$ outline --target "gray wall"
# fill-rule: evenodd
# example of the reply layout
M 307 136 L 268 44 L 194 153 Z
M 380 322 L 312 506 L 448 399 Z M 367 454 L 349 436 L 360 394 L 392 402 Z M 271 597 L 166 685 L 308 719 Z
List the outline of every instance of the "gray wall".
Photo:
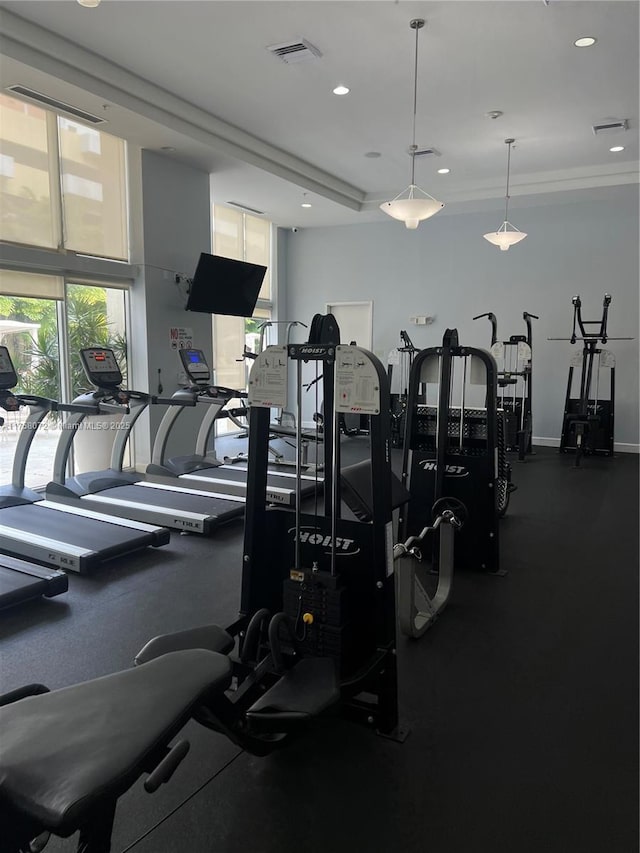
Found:
M 406 329 L 418 348 L 439 345 L 446 327 L 458 327 L 461 344 L 489 348 L 490 328 L 487 320 L 472 322 L 472 316 L 492 310 L 497 316 L 499 338 L 526 331 L 521 317 L 524 309 L 541 317 L 534 327 L 534 436 L 559 440 L 569 361 L 577 349 L 568 343 L 546 341 L 547 337 L 571 335 L 573 294 L 581 293 L 586 320 L 600 318 L 603 292 L 612 293 L 609 334 L 634 336 L 635 340 L 611 342 L 608 347 L 617 355 L 616 442 L 638 446 L 638 229 L 638 187 L 626 186 L 599 192 L 601 199 L 517 208 L 509 216 L 529 237 L 505 253 L 483 240 L 482 234 L 499 226 L 500 213 L 442 214 L 422 223 L 417 231 L 408 231 L 402 224 L 391 220 L 373 224 L 280 232 L 286 244 L 287 297 L 284 316 L 309 321 L 315 312 L 324 312 L 326 302 L 373 300 L 373 349 L 385 362 L 389 350 L 399 344 L 399 329 Z M 414 326 L 408 318 L 419 314 L 436 317 L 432 326 Z
M 173 270 L 193 276 L 200 252 L 211 252 L 209 175 L 165 156 L 143 150 L 141 174 L 142 209 L 144 226 L 142 239 L 140 275 L 134 286 L 131 299 L 132 337 L 136 343 L 133 354 L 133 377 L 135 386 L 153 393 L 157 392 L 159 368 L 165 395 L 170 395 L 178 386 L 178 379 L 181 372 L 178 354 L 170 347 L 169 330 L 173 325 L 193 328 L 194 345 L 212 355 L 212 327 L 210 315 L 184 312 L 184 284 L 181 291 L 175 284 Z M 139 467 L 150 461 L 151 443 L 164 410 L 160 407 L 153 407 L 147 419 L 136 426 L 136 463 Z M 178 421 L 168 449 L 169 453 L 185 453 L 194 444 L 196 426 L 203 412 L 185 411 Z

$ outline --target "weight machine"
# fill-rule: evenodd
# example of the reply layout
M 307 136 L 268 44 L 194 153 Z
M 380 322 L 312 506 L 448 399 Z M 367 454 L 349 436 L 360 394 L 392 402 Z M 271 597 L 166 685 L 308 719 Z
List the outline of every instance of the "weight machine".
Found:
M 419 528 L 424 518 L 436 518 L 445 510 L 452 510 L 457 519 L 465 524 L 456 537 L 455 565 L 501 574 L 499 562 L 499 518 L 506 513 L 512 490 L 510 466 L 506 460 L 502 419 L 497 412 L 497 368 L 494 358 L 483 350 L 459 346 L 457 329 L 447 329 L 441 346 L 422 350 L 415 356 L 410 377 L 402 474 L 403 482 L 411 496 L 401 521 L 401 537 L 406 538 L 411 530 Z M 459 380 L 459 404 L 454 406 L 454 383 Z
M 136 655 L 136 668 L 54 692 L 36 684 L 0 698 L 0 833 L 8 853 L 39 849 L 48 832 L 65 838 L 80 829 L 79 852 L 108 853 L 118 798 L 146 773 L 145 789 L 152 792 L 168 779 L 188 752 L 188 742 L 170 743 L 191 717 L 255 755 L 265 755 L 280 747 L 329 709 L 337 709 L 391 739 L 402 741 L 407 734 L 398 723 L 395 586 L 391 542 L 392 515 L 387 380 L 382 363 L 363 349 L 323 343 L 268 347 L 254 362 L 249 382 L 249 467 L 240 616 L 227 630 L 212 624 L 154 638 Z M 271 406 L 286 406 L 289 361 L 297 367 L 297 430 L 301 422 L 302 364 L 312 361 L 321 366 L 326 414 L 324 444 L 325 498 L 303 512 L 298 492 L 295 509 L 271 506 L 266 498 Z M 343 412 L 367 413 L 371 419 L 371 471 L 375 487 L 370 523 L 341 517 L 338 415 Z
M 615 370 L 616 362 L 614 353 L 602 347 L 610 340 L 632 340 L 627 337 L 610 338 L 607 331 L 608 313 L 612 299 L 610 294 L 604 293 L 602 315 L 599 320 L 583 320 L 582 315 L 582 303 L 580 295 L 573 296 L 572 303 L 574 308 L 572 333 L 570 338 L 549 338 L 547 339 L 569 341 L 573 346 L 578 340 L 583 342 L 582 352 L 575 355 L 570 364 L 565 401 L 560 447 L 560 453 L 575 452 L 575 466 L 579 467 L 582 455 L 613 455 L 614 441 Z M 574 379 L 578 371 L 580 376 L 578 394 L 573 396 Z
M 487 316 L 491 324 L 491 353 L 498 365 L 499 408 L 504 412 L 505 428 L 505 446 L 507 451 L 517 451 L 519 460 L 524 462 L 526 454 L 532 454 L 532 320 L 540 318 L 526 311 L 522 313 L 527 329 L 526 335 L 511 335 L 507 341 L 498 341 L 496 315 L 490 312 L 474 316 L 473 321 Z

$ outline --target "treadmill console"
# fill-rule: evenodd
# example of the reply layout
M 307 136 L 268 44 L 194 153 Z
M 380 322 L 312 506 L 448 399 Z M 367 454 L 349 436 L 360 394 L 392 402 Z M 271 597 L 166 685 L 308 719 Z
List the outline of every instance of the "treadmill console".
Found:
M 8 390 L 14 388 L 18 382 L 18 378 L 16 373 L 7 346 L 0 346 L 0 390 Z
M 207 361 L 203 351 L 194 349 L 181 349 L 179 352 L 183 367 L 188 377 L 196 384 L 208 384 L 211 376 Z
M 81 349 L 80 354 L 83 367 L 88 380 L 96 387 L 112 389 L 118 387 L 124 381 L 113 350 L 106 348 L 92 348 Z

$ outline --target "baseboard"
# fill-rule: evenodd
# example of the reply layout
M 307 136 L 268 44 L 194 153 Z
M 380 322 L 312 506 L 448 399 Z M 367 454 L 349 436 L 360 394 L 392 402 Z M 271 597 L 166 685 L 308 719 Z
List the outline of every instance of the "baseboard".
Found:
M 556 438 L 542 437 L 532 436 L 532 444 L 538 446 L 559 447 L 560 443 L 560 439 Z
M 621 453 L 632 453 L 636 454 L 640 453 L 640 445 L 638 444 L 615 442 L 614 445 L 614 451 Z M 560 438 L 541 437 L 533 436 L 532 441 L 533 445 L 553 447 L 559 447 L 560 443 Z

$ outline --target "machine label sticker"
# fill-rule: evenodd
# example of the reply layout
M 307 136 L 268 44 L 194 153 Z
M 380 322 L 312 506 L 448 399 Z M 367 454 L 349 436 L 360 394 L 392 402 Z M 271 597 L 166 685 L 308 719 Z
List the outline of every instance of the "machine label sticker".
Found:
M 50 552 L 48 555 L 48 561 L 64 569 L 64 568 L 76 571 L 79 571 L 79 561 L 73 556 Z
M 337 346 L 336 353 L 335 410 L 342 413 L 355 413 L 376 415 L 380 413 L 380 390 L 378 376 L 375 366 L 367 354 L 356 346 Z
M 330 534 L 326 534 L 311 526 L 307 527 L 304 526 L 300 528 L 299 542 L 322 546 L 325 550 L 328 555 L 331 551 L 332 538 Z M 354 556 L 360 552 L 360 548 L 355 540 L 341 537 L 336 537 L 336 551 L 340 552 L 342 556 Z M 295 538 L 296 527 L 291 527 L 288 532 Z
M 468 469 L 463 466 L 447 465 L 445 467 L 445 476 L 456 477 L 466 477 L 470 475 Z M 419 463 L 420 466 L 426 471 L 433 472 L 437 471 L 437 463 L 426 460 Z
M 249 406 L 268 408 L 285 408 L 287 402 L 288 363 L 286 346 L 274 346 L 268 347 L 256 357 L 250 375 L 248 397 L 247 402 Z

